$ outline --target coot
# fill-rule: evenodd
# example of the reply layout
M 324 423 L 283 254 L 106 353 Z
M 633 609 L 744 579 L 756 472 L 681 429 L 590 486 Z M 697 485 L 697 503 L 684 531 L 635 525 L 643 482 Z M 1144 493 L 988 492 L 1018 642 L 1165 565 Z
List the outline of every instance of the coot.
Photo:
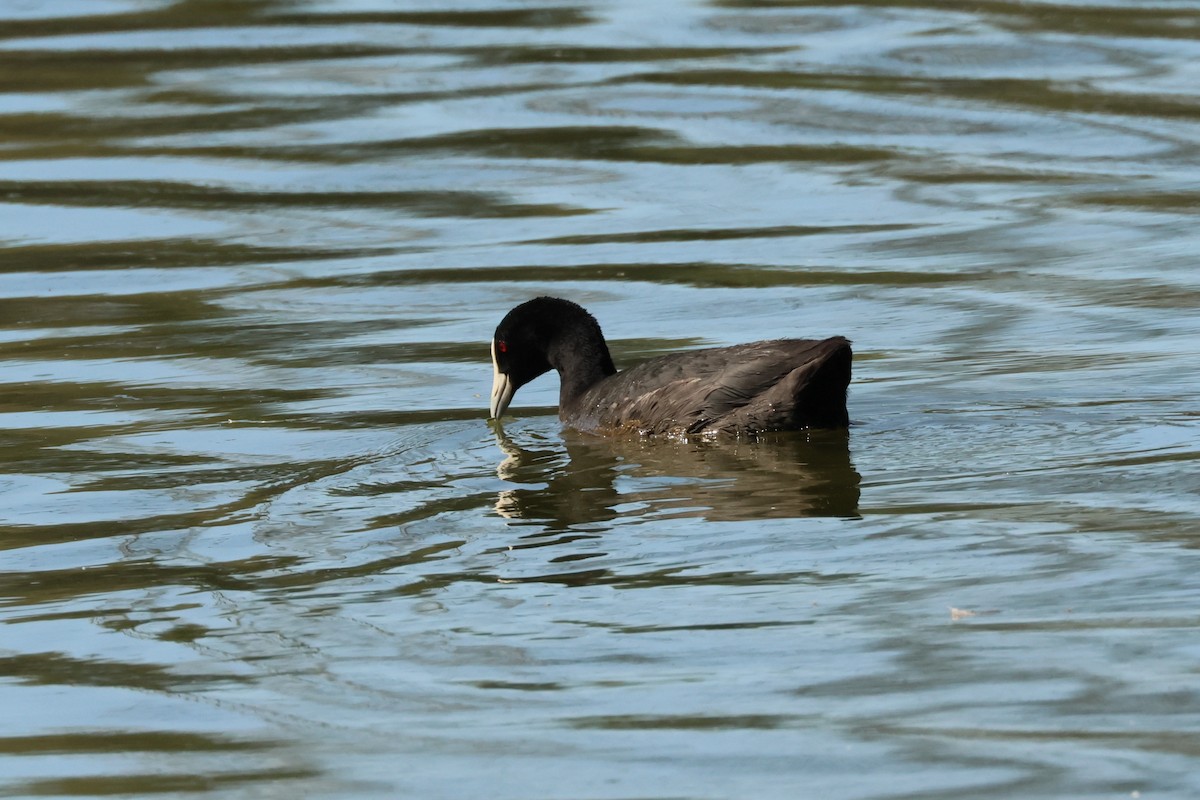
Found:
M 848 426 L 846 396 L 851 374 L 851 342 L 840 336 L 821 340 L 781 339 L 685 352 L 654 358 L 622 372 L 616 370 L 597 320 L 579 305 L 561 298 L 539 297 L 513 308 L 498 325 L 491 344 L 494 378 L 490 408 L 492 418 L 500 418 L 520 387 L 553 368 L 561 378 L 559 414 L 564 424 L 583 431 L 599 433 L 723 433 L 744 434 L 805 428 L 839 428 Z

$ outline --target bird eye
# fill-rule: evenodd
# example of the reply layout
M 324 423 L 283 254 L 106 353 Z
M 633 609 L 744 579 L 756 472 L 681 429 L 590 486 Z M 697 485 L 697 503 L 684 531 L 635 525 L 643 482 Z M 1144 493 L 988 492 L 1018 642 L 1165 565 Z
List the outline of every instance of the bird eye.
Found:
M 501 353 L 506 353 L 508 348 L 507 344 L 504 340 L 497 341 L 497 350 Z

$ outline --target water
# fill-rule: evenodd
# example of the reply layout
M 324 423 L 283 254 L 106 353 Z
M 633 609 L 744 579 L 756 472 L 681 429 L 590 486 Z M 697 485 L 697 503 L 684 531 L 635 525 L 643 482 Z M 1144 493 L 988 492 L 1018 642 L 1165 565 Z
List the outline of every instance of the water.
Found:
M 177 2 L 0 2 L 0 536 L 0 792 L 8 796 L 660 798 L 1194 797 L 1200 790 L 1198 407 L 1200 13 L 1192 2 L 607 3 Z M 620 366 L 657 353 L 785 335 L 849 335 L 857 349 L 849 434 L 788 434 L 757 442 L 603 441 L 559 429 L 553 375 L 522 390 L 503 429 L 486 424 L 489 334 L 509 307 L 541 292 L 572 297 L 599 316 Z

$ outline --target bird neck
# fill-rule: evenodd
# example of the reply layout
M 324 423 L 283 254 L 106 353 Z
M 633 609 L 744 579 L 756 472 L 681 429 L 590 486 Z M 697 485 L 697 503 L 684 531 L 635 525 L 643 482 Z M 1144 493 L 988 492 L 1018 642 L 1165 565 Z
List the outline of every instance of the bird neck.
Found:
M 560 379 L 560 407 L 569 404 L 594 385 L 617 371 L 612 361 L 607 345 L 597 324 L 589 318 L 585 323 L 575 326 L 555 339 L 547 351 L 548 362 L 558 372 Z

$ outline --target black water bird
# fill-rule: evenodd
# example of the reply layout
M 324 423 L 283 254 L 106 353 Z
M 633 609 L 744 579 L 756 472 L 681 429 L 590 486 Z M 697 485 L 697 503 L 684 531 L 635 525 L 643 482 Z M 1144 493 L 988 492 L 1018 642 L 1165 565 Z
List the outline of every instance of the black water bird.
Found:
M 781 339 L 690 351 L 653 358 L 620 373 L 616 370 L 599 325 L 593 316 L 574 302 L 552 297 L 538 297 L 513 308 L 498 325 L 491 344 L 494 377 L 490 408 L 492 418 L 501 417 L 518 389 L 553 368 L 560 376 L 559 416 L 566 426 L 593 433 L 722 433 L 745 434 L 806 428 L 842 428 L 848 426 L 846 396 L 851 374 L 852 353 L 849 340 L 839 336 L 821 340 Z

